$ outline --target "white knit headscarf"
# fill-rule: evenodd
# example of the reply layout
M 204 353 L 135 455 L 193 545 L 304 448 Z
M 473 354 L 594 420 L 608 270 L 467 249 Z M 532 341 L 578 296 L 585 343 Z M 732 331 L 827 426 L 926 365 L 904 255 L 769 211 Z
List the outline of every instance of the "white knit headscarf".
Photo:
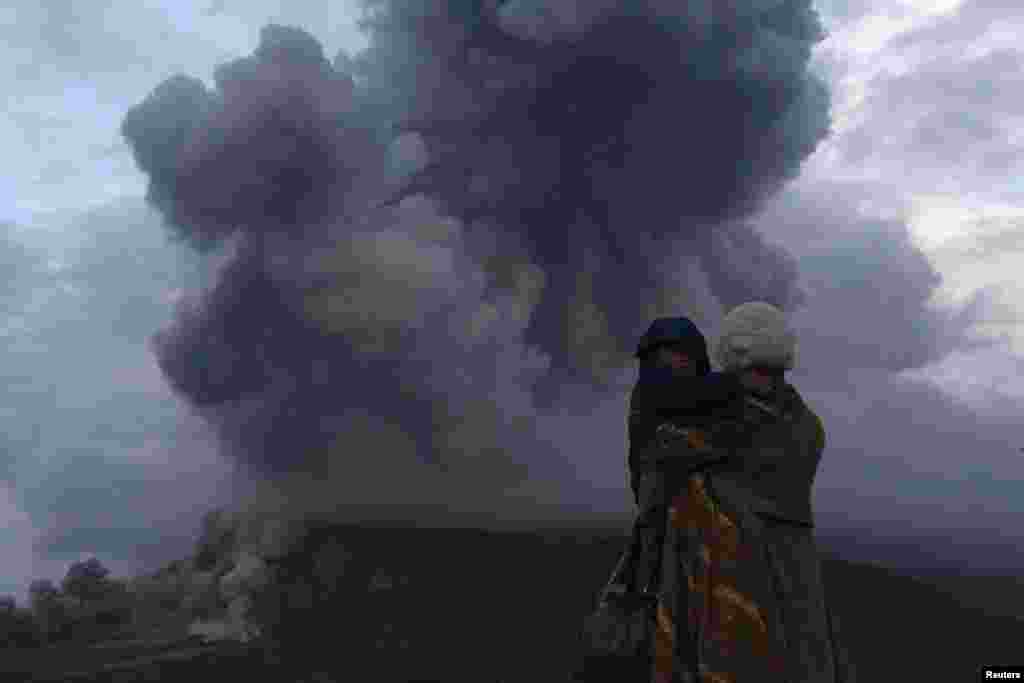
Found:
M 723 371 L 740 370 L 755 366 L 780 368 L 788 370 L 794 367 L 796 352 L 796 339 L 786 320 L 784 314 L 776 307 L 764 302 L 747 302 L 731 310 L 724 318 L 721 332 L 714 350 L 716 360 Z

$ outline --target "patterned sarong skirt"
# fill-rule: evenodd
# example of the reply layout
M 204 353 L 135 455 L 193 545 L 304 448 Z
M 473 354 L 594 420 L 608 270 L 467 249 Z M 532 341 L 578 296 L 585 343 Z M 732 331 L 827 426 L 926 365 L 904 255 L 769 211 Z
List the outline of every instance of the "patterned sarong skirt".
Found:
M 664 549 L 661 588 L 653 648 L 652 682 L 659 683 L 743 683 L 784 680 L 784 641 L 773 589 L 771 566 L 756 517 L 732 508 L 714 496 L 712 474 L 696 473 L 689 476 L 684 487 L 670 500 Z

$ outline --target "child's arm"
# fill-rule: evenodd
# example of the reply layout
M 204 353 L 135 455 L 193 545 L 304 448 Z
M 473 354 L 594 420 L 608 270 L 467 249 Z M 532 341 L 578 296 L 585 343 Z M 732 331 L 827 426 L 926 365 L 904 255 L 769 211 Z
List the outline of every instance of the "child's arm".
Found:
M 708 418 L 726 408 L 743 392 L 736 376 L 719 373 L 712 373 L 706 376 L 694 377 L 647 376 L 648 381 L 638 383 L 630 398 L 629 435 L 630 449 L 629 464 L 630 482 L 637 504 L 642 506 L 641 478 L 653 469 L 658 470 L 657 476 L 661 476 L 661 462 L 666 453 L 656 445 L 659 427 L 671 420 L 681 421 L 685 417 Z M 692 455 L 697 456 L 697 450 L 692 449 Z
M 694 377 L 682 377 L 639 383 L 632 394 L 630 404 L 631 412 L 638 411 L 667 418 L 675 416 L 704 415 L 732 401 L 742 394 L 742 388 L 737 377 L 732 374 L 714 372 L 704 376 Z

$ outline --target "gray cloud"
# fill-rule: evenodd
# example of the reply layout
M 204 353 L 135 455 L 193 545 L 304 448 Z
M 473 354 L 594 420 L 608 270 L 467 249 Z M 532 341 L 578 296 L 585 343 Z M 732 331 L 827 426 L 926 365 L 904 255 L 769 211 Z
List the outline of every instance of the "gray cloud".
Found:
M 1019 452 L 1022 436 L 1017 418 L 1006 415 L 987 416 L 954 399 L 929 382 L 867 371 L 850 374 L 846 388 L 835 383 L 828 389 L 808 391 L 808 397 L 820 411 L 830 437 L 814 498 L 820 525 L 826 529 L 868 530 L 877 539 L 946 534 L 949 544 L 931 549 L 939 559 L 980 571 L 996 568 L 1006 571 L 1020 538 L 1022 511 L 1017 501 L 1020 484 L 1024 479 L 1024 463 Z M 982 556 L 970 552 L 975 543 L 997 545 Z M 1021 400 L 1003 407 L 1020 412 Z
M 1018 119 L 1024 112 L 1022 56 L 1016 49 L 997 45 L 986 49 L 986 32 L 995 25 L 1015 26 L 1024 18 L 1018 13 L 1003 14 L 991 3 L 964 3 L 958 11 L 931 21 L 888 42 L 876 58 L 880 60 L 903 56 L 910 60 L 912 69 L 885 69 L 866 82 L 867 97 L 859 107 L 859 124 L 845 131 L 835 144 L 847 164 L 873 166 L 904 178 L 904 186 L 925 192 L 954 182 L 958 188 L 986 191 L 993 182 L 999 183 L 1016 171 L 1024 156 L 1016 131 Z
M 794 312 L 794 323 L 800 334 L 801 373 L 814 382 L 824 382 L 838 374 L 859 369 L 885 370 L 894 373 L 920 368 L 937 361 L 953 351 L 985 344 L 973 328 L 993 313 L 992 293 L 984 290 L 957 308 L 944 307 L 934 300 L 943 280 L 928 258 L 913 244 L 906 224 L 898 220 L 877 218 L 857 208 L 861 197 L 886 195 L 888 189 L 847 183 L 821 181 L 797 185 L 768 205 L 755 221 L 761 230 L 779 240 L 795 257 L 806 304 Z
M 0 29 L 8 61 L 3 66 L 19 87 L 32 89 L 67 79 L 86 79 L 93 82 L 139 77 L 160 78 L 176 71 L 203 68 L 231 57 L 233 53 L 249 47 L 243 36 L 271 20 L 315 30 L 334 53 L 344 45 L 351 51 L 362 42 L 355 25 L 356 2 L 341 0 L 308 0 L 300 3 L 271 0 L 208 2 L 197 0 L 139 3 L 123 0 L 108 0 L 85 4 L 71 0 L 13 0 L 8 3 L 18 20 L 4 23 Z
M 506 32 L 489 30 L 487 11 L 473 18 L 479 34 L 466 34 L 459 21 L 418 32 L 418 12 L 403 3 L 381 4 L 380 39 L 356 64 L 369 81 L 370 97 L 407 111 L 408 127 L 423 134 L 433 160 L 412 186 L 441 196 L 447 209 L 471 224 L 479 217 L 518 237 L 550 278 L 526 339 L 553 352 L 557 382 L 580 370 L 571 335 L 562 330 L 579 278 L 566 273 L 601 271 L 593 287 L 612 350 L 622 359 L 647 321 L 646 310 L 607 290 L 615 282 L 630 281 L 646 302 L 659 298 L 663 283 L 650 277 L 650 262 L 666 249 L 659 241 L 689 237 L 689 249 L 707 255 L 713 292 L 732 301 L 747 296 L 751 275 L 722 265 L 779 262 L 739 222 L 718 232 L 721 222 L 745 215 L 792 174 L 828 129 L 828 98 L 823 86 L 805 73 L 810 50 L 819 35 L 814 13 L 804 4 L 768 8 L 699 3 L 671 10 L 655 2 L 632 14 L 617 2 L 590 4 L 521 2 L 502 6 L 499 24 Z M 761 296 L 785 305 L 793 295 L 783 267 Z M 721 259 L 727 235 L 729 245 L 752 251 L 729 263 Z M 738 32 L 744 34 L 743 49 L 726 37 Z M 437 60 L 408 59 L 424 53 L 437 53 Z M 690 68 L 678 62 L 681 49 L 688 55 Z M 374 90 L 375 76 L 386 85 Z M 720 75 L 705 79 L 704 70 Z
M 140 32 L 151 32 L 153 37 L 168 33 L 172 26 L 159 11 L 147 11 L 116 2 L 84 4 L 70 0 L 40 0 L 36 2 L 16 2 L 17 21 L 6 24 L 7 30 L 1 31 L 7 48 L 20 47 L 22 58 L 11 64 L 18 81 L 47 80 L 58 74 L 84 76 L 121 69 L 127 64 L 133 69 L 152 68 L 157 63 L 149 49 L 160 41 L 149 40 L 143 50 L 138 40 Z
M 380 428 L 345 427 L 364 411 L 406 439 L 416 456 L 401 467 L 428 462 L 485 491 L 558 480 L 567 498 L 582 489 L 573 464 L 529 429 L 545 411 L 564 405 L 582 413 L 613 391 L 651 308 L 673 299 L 662 243 L 671 241 L 705 262 L 709 292 L 729 302 L 757 293 L 785 305 L 795 298 L 791 263 L 739 220 L 795 173 L 827 129 L 828 93 L 805 69 L 818 35 L 815 17 L 806 4 L 689 14 L 659 6 L 596 5 L 593 14 L 572 14 L 569 5 L 507 4 L 501 13 L 446 4 L 428 17 L 410 3 L 371 3 L 371 47 L 353 60 L 327 61 L 318 40 L 299 29 L 268 25 L 254 54 L 218 68 L 215 90 L 184 76 L 166 81 L 127 115 L 122 128 L 150 182 L 148 196 L 178 234 L 200 247 L 226 241 L 232 250 L 214 285 L 155 339 L 161 366 L 174 387 L 216 426 L 226 453 L 264 475 L 324 468 L 357 482 L 374 468 L 359 455 L 372 450 Z M 431 494 L 455 513 L 473 497 L 451 499 L 442 484 Z M 622 281 L 634 283 L 641 296 L 633 303 L 620 298 Z M 418 140 L 418 149 L 405 162 L 395 140 Z M 376 207 L 406 182 L 403 203 Z M 728 37 L 737 30 L 749 38 L 740 47 Z
M 127 202 L 90 211 L 67 227 L 68 235 L 80 235 L 80 244 L 52 250 L 34 246 L 30 229 L 11 230 L 0 255 L 9 288 L 4 297 L 7 328 L 1 374 L 5 390 L 0 432 L 4 435 L 0 453 L 4 478 L 12 487 L 11 503 L 29 519 L 33 538 L 25 540 L 23 550 L 31 556 L 19 571 L 59 571 L 61 561 L 77 559 L 79 552 L 96 552 L 124 573 L 182 554 L 205 509 L 230 500 L 231 468 L 217 453 L 215 437 L 170 392 L 145 342 L 172 312 L 166 296 L 183 285 L 184 274 L 197 281 L 201 266 L 192 254 L 170 244 L 152 211 L 139 202 Z M 27 585 L 30 575 L 18 576 Z
M 616 184 L 616 166 L 592 156 L 592 175 L 549 176 L 574 150 L 551 146 L 521 121 L 579 122 L 579 115 L 558 115 L 556 103 L 590 106 L 601 94 L 540 87 L 549 56 L 587 44 L 594 60 L 601 50 L 601 14 L 535 13 L 526 4 L 510 5 L 501 21 L 519 33 L 475 35 L 456 21 L 413 33 L 422 18 L 407 8 L 378 16 L 377 43 L 353 62 L 337 61 L 336 72 L 357 76 L 352 108 L 338 117 L 364 146 L 347 147 L 315 118 L 303 129 L 356 173 L 339 175 L 318 162 L 307 187 L 347 199 L 302 216 L 259 205 L 239 205 L 177 185 L 176 158 L 230 187 L 253 180 L 221 170 L 238 160 L 282 174 L 305 168 L 200 143 L 184 158 L 174 151 L 186 140 L 231 140 L 264 116 L 232 74 L 251 73 L 246 83 L 270 83 L 259 70 L 308 68 L 290 82 L 316 90 L 340 77 L 326 72 L 320 51 L 302 34 L 266 33 L 257 55 L 223 73 L 218 92 L 180 82 L 165 85 L 127 119 L 125 131 L 186 131 L 160 139 L 149 132 L 134 135 L 136 153 L 177 232 L 220 238 L 233 228 L 232 252 L 208 294 L 162 335 L 159 347 L 164 371 L 218 429 L 227 455 L 263 458 L 243 500 L 250 507 L 358 519 L 421 519 L 437 524 L 511 525 L 593 520 L 596 509 L 616 520 L 629 512 L 624 489 L 624 399 L 615 360 L 654 311 L 691 313 L 712 336 L 723 307 L 751 298 L 767 298 L 792 309 L 801 340 L 801 363 L 794 379 L 825 418 L 831 440 L 815 498 L 825 529 L 885 525 L 894 533 L 945 525 L 963 532 L 1016 519 L 1010 484 L 986 488 L 985 472 L 1000 469 L 1010 482 L 1020 478 L 1015 461 L 1004 458 L 1013 423 L 991 417 L 978 434 L 979 416 L 927 382 L 906 377 L 955 351 L 989 348 L 975 328 L 996 311 L 986 294 L 956 309 L 932 305 L 942 279 L 899 221 L 867 218 L 858 208 L 863 199 L 901 201 L 874 186 L 845 184 L 801 185 L 766 202 L 789 172 L 781 156 L 716 198 L 709 188 L 699 199 L 680 192 L 687 169 Z M 686 138 L 671 101 L 662 102 L 627 127 L 640 152 L 621 161 L 654 174 L 661 168 L 653 145 Z M 791 162 L 824 131 L 827 100 L 811 86 L 770 132 L 803 131 Z M 393 209 L 372 209 L 376 187 L 393 188 L 381 168 L 413 173 L 410 197 Z M 381 123 L 414 121 L 396 166 L 378 126 L 360 123 L 370 114 Z M 561 184 L 565 201 L 577 207 L 606 196 L 584 221 L 541 190 Z M 954 444 L 979 456 L 968 469 L 948 450 L 924 463 L 920 453 Z M 356 382 L 361 386 L 358 407 L 328 388 Z M 302 444 L 302 456 L 284 463 L 276 438 Z M 963 519 L 937 514 L 955 496 Z M 537 382 L 559 400 L 538 403 Z M 602 393 L 588 379 L 616 376 Z M 290 332 L 260 337 L 260 323 Z M 258 353 L 235 340 L 261 338 Z M 512 115 L 525 105 L 545 116 Z M 257 219 L 268 212 L 281 218 L 271 224 Z M 464 39 L 466 52 L 446 51 Z M 636 296 L 621 298 L 624 281 Z M 476 30 L 491 31 L 483 14 Z M 290 114 L 309 118 L 316 107 Z M 268 141 L 280 134 L 261 127 Z M 410 54 L 436 56 L 409 62 Z
M 0 287 L 0 314 L 3 318 L 0 333 L 8 349 L 8 354 L 16 353 L 17 343 L 10 343 L 19 337 L 27 326 L 32 315 L 30 308 L 32 292 L 52 286 L 53 276 L 46 269 L 46 255 L 43 250 L 29 246 L 20 239 L 18 225 L 3 222 L 0 226 L 0 273 L 3 283 Z M 17 406 L 9 402 L 1 417 L 4 429 L 0 429 L 0 482 L 14 483 L 15 469 L 22 447 L 36 442 L 40 434 L 40 425 L 26 421 Z M 15 397 L 23 397 L 27 387 L 35 383 L 32 373 L 16 363 L 7 362 L 0 367 L 0 375 L 7 390 Z M 36 404 L 37 409 L 44 404 Z
M 875 3 L 870 0 L 820 0 L 815 6 L 822 14 L 824 19 L 830 23 L 845 24 L 858 20 L 869 14 L 875 7 Z
M 896 38 L 891 46 L 898 49 L 911 45 L 915 45 L 932 50 L 940 50 L 944 48 L 953 48 L 981 37 L 992 28 L 1001 24 L 1005 26 L 1012 25 L 1024 17 L 1024 12 L 1019 4 L 1009 0 L 973 0 L 959 4 L 953 11 L 927 21 L 918 27 Z
M 173 552 L 182 550 L 182 541 L 191 537 L 203 512 L 228 500 L 230 469 L 217 456 L 214 442 L 181 416 L 163 425 L 149 428 L 147 441 L 133 448 L 126 440 L 106 441 L 98 434 L 77 450 L 63 453 L 61 467 L 34 483 L 41 488 L 23 506 L 41 529 L 35 550 L 43 556 L 73 555 L 96 550 L 122 560 L 134 560 L 136 548 L 144 549 L 151 556 L 162 541 L 178 544 L 162 553 L 164 558 L 174 558 Z M 183 500 L 181 491 L 167 489 L 168 480 L 190 488 L 187 500 Z
M 911 240 L 906 224 L 896 219 L 881 219 L 860 208 L 863 199 L 885 200 L 894 190 L 876 185 L 804 180 L 783 191 L 753 222 L 793 254 L 805 298 L 791 318 L 798 334 L 799 352 L 793 381 L 824 420 L 829 439 L 813 497 L 820 525 L 826 536 L 843 529 L 864 537 L 857 560 L 876 561 L 904 556 L 879 544 L 947 533 L 950 543 L 929 549 L 942 561 L 958 567 L 972 561 L 979 568 L 1006 570 L 1015 561 L 1014 546 L 1019 541 L 1022 513 L 1016 494 L 1024 477 L 1024 461 L 1019 456 L 1021 396 L 994 391 L 989 398 L 968 402 L 956 398 L 929 378 L 950 354 L 978 360 L 958 362 L 982 384 L 992 373 L 979 365 L 995 355 L 1010 369 L 1022 362 L 999 340 L 980 331 L 1007 314 L 987 289 L 960 305 L 944 305 L 934 297 L 944 282 L 935 268 Z M 1004 238 L 987 245 L 990 250 L 1013 245 Z
M 382 2 L 372 49 L 360 58 L 327 60 L 342 34 L 321 27 L 340 5 L 223 2 L 218 15 L 261 25 L 269 15 L 314 30 L 320 41 L 293 31 L 265 37 L 257 53 L 219 69 L 214 89 L 186 76 L 165 82 L 127 118 L 125 129 L 167 226 L 134 208 L 107 208 L 81 222 L 87 237 L 62 274 L 47 272 L 38 256 L 0 247 L 20 274 L 8 300 L 24 323 L 2 371 L 10 394 L 6 472 L 38 531 L 37 566 L 92 550 L 120 572 L 181 556 L 202 512 L 221 502 L 355 519 L 415 519 L 440 524 L 618 523 L 631 509 L 625 485 L 624 354 L 654 314 L 689 313 L 713 336 L 722 307 L 747 298 L 767 298 L 793 309 L 802 341 L 797 383 L 825 419 L 830 439 L 815 498 L 823 528 L 867 527 L 880 535 L 916 526 L 981 538 L 986 529 L 1019 530 L 1018 463 L 1003 447 L 1016 438 L 1017 399 L 1001 396 L 980 413 L 906 373 L 933 365 L 954 349 L 990 351 L 972 330 L 1003 315 L 986 296 L 955 310 L 928 305 L 942 281 L 896 221 L 866 219 L 854 208 L 865 199 L 901 202 L 896 193 L 865 185 L 804 185 L 770 199 L 827 130 L 827 93 L 804 73 L 814 23 L 799 2 L 756 16 L 731 16 L 716 8 L 703 52 L 669 50 L 703 15 L 643 2 L 623 30 L 649 39 L 624 52 L 600 15 L 626 6 L 594 2 L 594 15 L 572 15 L 569 3 L 510 3 L 499 21 L 453 13 L 437 23 Z M 948 144 L 989 175 L 1000 169 L 998 116 L 1018 111 L 1003 93 L 1013 82 L 1014 59 L 1005 54 L 978 62 L 1001 80 L 987 93 L 954 62 L 933 62 L 921 80 L 877 80 L 868 106 L 915 122 L 897 138 L 926 185 L 931 134 L 963 134 Z M 105 54 L 95 14 L 69 29 L 43 70 L 98 74 L 128 55 L 122 42 Z M 154 52 L 152 81 L 179 69 L 203 78 L 222 54 L 193 35 L 157 41 L 162 24 L 154 17 Z M 874 123 L 845 137 L 847 159 L 876 160 L 880 128 Z M 624 114 L 644 92 L 630 75 L 633 68 L 677 84 L 657 101 Z M 558 68 L 581 56 L 577 76 L 598 75 L 599 91 L 577 91 L 558 81 Z M 967 248 L 979 259 L 1015 248 L 1014 229 Z M 418 170 L 413 196 L 393 208 L 372 208 Z M 923 46 L 968 36 L 950 23 L 914 37 Z M 741 25 L 753 48 L 745 60 L 719 40 Z M 735 96 L 749 97 L 757 116 L 727 120 Z M 697 77 L 725 64 L 734 66 L 713 93 Z M 165 243 L 165 232 L 205 246 L 202 255 Z M 515 113 L 530 105 L 543 114 L 540 133 Z M 941 120 L 946 109 L 974 116 L 973 127 Z M 833 16 L 860 16 L 862 2 L 829 9 Z M 780 89 L 751 85 L 758 64 Z M 75 36 L 91 35 L 90 49 L 76 60 Z M 145 338 L 162 326 L 153 343 L 161 366 L 152 363 Z M 182 289 L 175 318 L 164 298 Z M 396 143 L 392 125 L 417 128 Z M 144 93 L 133 81 L 117 97 Z M 192 404 L 186 410 L 164 381 Z
M 951 238 L 933 250 L 935 259 L 954 259 L 964 262 L 983 264 L 996 258 L 1024 252 L 1024 221 L 1018 218 L 985 217 L 971 222 L 970 234 Z
M 28 245 L 18 236 L 22 228 L 13 222 L 0 222 L 0 271 L 3 283 L 0 287 L 0 300 L 7 315 L 15 314 L 21 296 L 34 286 L 46 281 L 47 277 L 45 266 L 46 256 L 42 250 Z

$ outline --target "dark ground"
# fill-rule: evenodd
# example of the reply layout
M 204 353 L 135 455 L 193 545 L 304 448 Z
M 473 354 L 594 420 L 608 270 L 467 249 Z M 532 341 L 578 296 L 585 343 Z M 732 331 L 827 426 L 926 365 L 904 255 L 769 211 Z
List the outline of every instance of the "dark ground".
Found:
M 613 565 L 624 538 L 592 532 L 490 533 L 471 530 L 325 526 L 312 530 L 299 551 L 278 567 L 291 586 L 285 593 L 268 595 L 263 604 L 278 625 L 274 631 L 286 669 L 261 664 L 259 648 L 175 646 L 177 660 L 150 651 L 148 665 L 72 679 L 55 677 L 60 672 L 96 670 L 100 662 L 129 661 L 136 653 L 129 644 L 118 649 L 59 650 L 0 654 L 0 681 L 59 680 L 92 681 L 165 680 L 169 681 L 240 680 L 258 671 L 260 680 L 302 683 L 315 671 L 330 673 L 319 681 L 565 682 L 576 661 L 574 641 L 581 619 Z M 883 567 L 844 561 L 824 551 L 826 586 L 861 683 L 905 680 L 954 683 L 973 681 L 981 663 L 1024 663 L 1024 622 L 1010 615 L 1020 584 L 1014 577 L 968 577 L 943 574 L 924 581 Z

